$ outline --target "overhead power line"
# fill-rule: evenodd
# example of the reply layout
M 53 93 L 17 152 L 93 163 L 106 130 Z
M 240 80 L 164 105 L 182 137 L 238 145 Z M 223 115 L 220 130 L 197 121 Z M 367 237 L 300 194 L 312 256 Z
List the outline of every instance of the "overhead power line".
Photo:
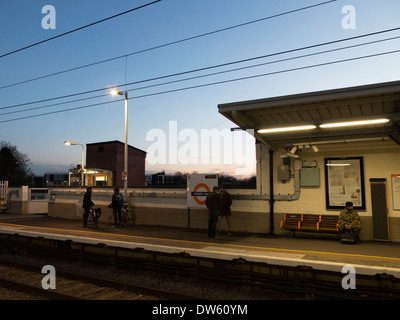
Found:
M 302 58 L 325 54 L 358 47 L 384 42 L 397 39 L 400 39 L 400 36 L 392 37 L 353 45 L 316 52 L 293 57 L 285 58 L 277 60 L 260 63 L 255 64 L 221 71 L 214 72 L 182 79 L 175 80 L 154 84 L 136 88 L 128 90 L 124 89 L 129 92 L 152 88 L 161 86 L 171 84 L 207 77 L 253 68 L 268 65 L 284 62 L 290 61 Z M 58 103 L 48 104 L 47 105 L 20 110 L 8 112 L 0 113 L 0 116 L 42 109 L 53 107 L 61 105 L 104 97 L 109 96 L 109 94 L 103 94 L 99 95 L 71 100 Z M 141 83 L 153 81 L 153 79 L 147 79 L 145 80 L 139 81 L 136 83 Z M 160 77 L 156 79 L 161 79 L 167 77 L 172 77 L 177 75 L 177 74 Z M 196 70 L 186 71 L 185 73 L 197 72 Z M 215 68 L 219 66 L 208 67 L 211 68 Z M 238 63 L 242 61 L 237 61 Z
M 373 54 L 357 57 L 327 62 L 299 67 L 277 71 L 242 77 L 238 78 L 231 79 L 202 84 L 186 87 L 151 93 L 138 96 L 130 97 L 129 100 L 136 99 L 165 94 L 188 90 L 223 84 L 252 79 L 273 75 L 285 73 L 330 65 L 369 58 L 392 54 L 400 52 L 400 49 L 391 51 Z M 88 105 L 81 106 L 72 108 L 60 110 L 17 118 L 5 120 L 0 121 L 0 123 L 4 123 L 43 116 L 71 111 L 93 107 L 112 103 L 116 102 L 123 101 L 123 99 L 119 99 L 119 100 L 104 102 Z
M 400 26 L 396 28 L 388 29 L 352 37 L 335 40 L 311 45 L 303 47 L 291 49 L 254 57 L 233 61 L 216 65 L 181 72 L 147 79 L 117 85 L 113 87 L 129 86 L 147 82 L 169 78 L 183 75 L 227 66 L 262 59 L 305 50 L 308 49 L 313 49 L 318 47 L 340 43 L 372 36 L 376 35 L 400 30 Z M 81 95 L 99 92 L 109 89 L 110 88 L 98 88 L 100 89 L 95 89 L 71 94 L 50 98 L 34 101 L 13 105 L 0 107 L 0 110 L 15 108 L 34 104 L 75 97 Z M 396 39 L 397 37 L 386 39 L 373 41 L 365 44 L 375 43 L 388 40 Z M 100 96 L 96 96 L 95 98 Z
M 2 58 L 10 55 L 39 45 L 50 41 L 67 35 L 81 30 L 95 25 L 115 18 L 126 14 L 143 8 L 154 4 L 163 0 L 157 0 L 150 3 L 131 9 L 112 16 L 94 22 L 78 28 L 69 31 L 53 37 L 37 42 L 19 49 L 0 55 L 0 58 Z
M 118 56 L 102 60 L 84 65 L 60 71 L 49 74 L 18 82 L 7 85 L 1 86 L 0 89 L 3 89 L 22 84 L 47 78 L 49 77 L 58 75 L 97 65 L 112 61 L 150 51 L 177 44 L 211 35 L 222 32 L 245 26 L 256 23 L 275 18 L 294 13 L 301 11 L 306 10 L 319 6 L 328 4 L 337 0 L 328 1 L 309 6 L 304 7 L 281 13 L 238 24 L 220 29 L 196 35 L 182 39 L 151 47 L 133 52 Z

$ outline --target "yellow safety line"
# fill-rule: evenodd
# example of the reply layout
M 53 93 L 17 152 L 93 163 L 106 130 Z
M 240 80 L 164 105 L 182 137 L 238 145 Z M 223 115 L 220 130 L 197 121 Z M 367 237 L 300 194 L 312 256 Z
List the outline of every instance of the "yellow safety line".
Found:
M 339 253 L 319 251 L 313 251 L 294 249 L 271 248 L 263 247 L 249 246 L 233 244 L 225 244 L 206 242 L 172 239 L 160 238 L 140 236 L 115 234 L 105 233 L 83 230 L 65 229 L 46 227 L 42 227 L 25 225 L 21 225 L 6 223 L 0 223 L 0 225 L 41 229 L 62 231 L 60 230 L 83 233 L 87 234 L 90 233 L 96 235 L 108 236 L 111 235 L 121 237 L 143 239 L 147 239 L 176 242 L 180 242 L 200 244 L 208 244 L 213 246 L 238 248 L 255 249 L 267 251 L 273 251 L 290 252 L 312 254 L 321 254 L 342 256 L 357 257 L 363 258 L 386 259 L 400 261 L 400 258 L 389 257 L 381 256 L 376 256 L 356 254 Z

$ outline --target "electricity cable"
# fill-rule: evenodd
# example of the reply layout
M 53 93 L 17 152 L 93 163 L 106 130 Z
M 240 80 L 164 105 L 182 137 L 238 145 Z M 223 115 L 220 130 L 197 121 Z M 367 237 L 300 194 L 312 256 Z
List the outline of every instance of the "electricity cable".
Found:
M 119 87 L 132 85 L 150 81 L 159 80 L 171 77 L 192 73 L 230 65 L 275 56 L 299 51 L 342 42 L 347 41 L 353 40 L 384 33 L 400 30 L 400 26 L 396 28 L 394 28 L 380 31 L 357 36 L 348 38 L 340 39 L 322 43 L 312 45 L 269 54 L 264 55 L 225 63 L 212 66 L 195 69 L 163 76 L 161 76 L 149 79 L 137 81 L 125 84 L 117 85 L 113 87 Z M 110 88 L 99 88 L 101 89 L 96 89 L 67 95 L 50 98 L 29 102 L 9 106 L 1 107 L 0 106 L 0 110 L 19 107 L 33 104 L 40 103 L 82 95 L 92 93 L 103 91 Z M 378 42 L 381 40 L 375 40 Z
M 400 52 L 400 50 L 394 50 L 386 52 L 367 55 L 359 57 L 345 59 L 322 63 L 300 67 L 266 73 L 243 77 L 225 80 L 209 83 L 174 89 L 153 93 L 133 97 L 129 97 L 129 100 L 142 98 L 159 95 L 188 90 L 229 83 L 273 75 L 296 71 L 330 65 L 346 62 L 359 60 L 369 58 L 386 55 L 392 54 Z M 93 107 L 117 102 L 124 101 L 124 99 L 120 99 L 111 101 L 82 106 L 66 109 L 28 116 L 0 121 L 0 123 L 12 122 L 15 121 L 32 118 L 48 115 Z
M 379 43 L 396 39 L 400 39 L 400 36 L 392 37 L 391 38 L 376 40 L 364 43 L 338 48 L 307 54 L 299 56 L 281 59 L 242 67 L 221 71 L 210 73 L 204 75 L 200 75 L 187 78 L 169 81 L 160 83 L 127 90 L 127 89 L 124 90 L 129 92 L 152 88 L 160 86 L 192 80 L 207 77 L 248 69 L 257 67 L 262 66 L 304 58 L 338 51 L 373 44 Z M 103 94 L 90 97 L 83 98 L 52 104 L 36 107 L 20 110 L 2 113 L 0 113 L 0 116 L 5 115 L 19 113 L 41 109 L 67 104 L 103 97 L 109 96 L 109 94 Z M 150 81 L 152 80 L 142 80 L 142 82 Z
M 2 58 L 10 55 L 39 45 L 50 41 L 64 36 L 81 30 L 95 25 L 109 20 L 126 14 L 143 8 L 154 4 L 163 0 L 154 0 L 156 1 L 125 11 L 120 13 L 94 22 L 78 28 L 69 31 L 61 34 L 29 45 L 13 51 L 0 55 L 0 58 Z
M 252 24 L 289 14 L 312 8 L 318 6 L 327 4 L 333 2 L 338 1 L 336 0 L 329 1 L 301 8 L 270 16 L 250 21 L 232 26 L 204 33 L 186 38 L 155 46 L 119 56 L 114 57 L 80 66 L 49 74 L 18 82 L 7 85 L 1 86 L 0 90 L 3 89 L 22 84 L 47 78 L 53 76 L 58 75 L 69 72 L 74 71 L 93 66 L 104 63 L 109 62 L 134 55 L 177 44 L 196 39 L 218 33 L 241 27 Z

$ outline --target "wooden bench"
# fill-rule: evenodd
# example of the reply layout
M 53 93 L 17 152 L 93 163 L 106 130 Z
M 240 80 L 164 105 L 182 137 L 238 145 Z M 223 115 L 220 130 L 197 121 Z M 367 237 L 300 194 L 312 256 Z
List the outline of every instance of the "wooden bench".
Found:
M 284 218 L 280 223 L 280 228 L 290 230 L 293 232 L 298 231 L 306 231 L 326 233 L 338 233 L 337 225 L 338 227 L 338 215 L 325 215 L 303 214 L 284 214 Z

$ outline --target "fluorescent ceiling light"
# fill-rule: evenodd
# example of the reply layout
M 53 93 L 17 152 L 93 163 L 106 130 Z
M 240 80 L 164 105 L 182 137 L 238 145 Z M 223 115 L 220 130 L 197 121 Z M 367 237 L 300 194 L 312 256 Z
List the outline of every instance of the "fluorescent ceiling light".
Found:
M 275 128 L 267 129 L 261 129 L 256 132 L 261 133 L 266 133 L 283 132 L 294 131 L 305 130 L 309 130 L 314 129 L 317 127 L 314 125 L 304 125 L 304 126 L 286 127 Z
M 389 122 L 389 119 L 375 119 L 371 120 L 353 121 L 348 122 L 330 123 L 320 125 L 319 127 L 322 128 L 341 127 L 344 126 L 366 125 L 371 124 L 376 124 Z
M 334 163 L 329 163 L 325 165 L 328 166 L 348 166 L 352 165 L 348 163 L 344 163 L 340 164 L 338 163 L 332 164 Z

